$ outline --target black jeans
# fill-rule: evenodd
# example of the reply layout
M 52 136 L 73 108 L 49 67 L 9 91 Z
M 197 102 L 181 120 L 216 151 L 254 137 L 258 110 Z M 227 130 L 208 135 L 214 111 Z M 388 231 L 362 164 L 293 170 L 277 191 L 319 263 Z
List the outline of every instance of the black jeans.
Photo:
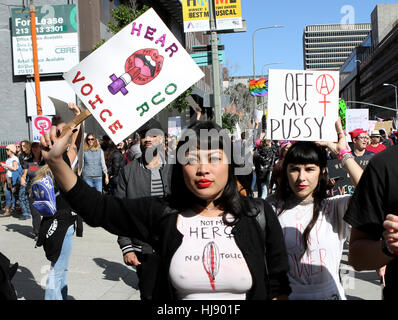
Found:
M 153 298 L 154 292 L 156 288 L 157 280 L 159 275 L 160 261 L 160 257 L 157 253 L 151 254 L 143 254 L 136 252 L 137 257 L 141 264 L 137 266 L 136 271 L 137 269 L 137 276 L 139 280 L 138 285 L 140 292 L 140 296 L 141 300 L 152 300 Z

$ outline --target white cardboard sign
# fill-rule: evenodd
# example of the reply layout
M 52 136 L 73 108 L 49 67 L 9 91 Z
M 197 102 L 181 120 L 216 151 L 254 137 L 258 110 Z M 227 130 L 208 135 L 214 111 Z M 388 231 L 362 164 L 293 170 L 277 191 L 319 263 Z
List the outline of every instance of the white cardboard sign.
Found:
M 203 77 L 203 73 L 176 38 L 159 17 L 153 9 L 149 10 L 124 28 L 63 76 L 115 144 L 121 141 L 158 113 L 187 89 Z
M 361 128 L 366 131 L 368 131 L 369 125 L 369 110 L 367 109 L 347 109 L 346 112 L 346 129 L 347 133 L 359 128 Z M 348 133 L 347 136 L 346 137 L 348 142 L 351 142 L 351 137 Z
M 268 83 L 269 87 L 267 121 L 267 137 L 273 140 L 314 141 L 337 141 L 337 134 L 335 128 L 335 123 L 338 118 L 339 90 L 339 71 L 280 70 L 272 69 L 269 72 L 269 78 Z
M 52 123 L 52 116 L 49 116 L 44 115 L 40 116 L 32 116 L 32 130 L 33 142 L 40 142 L 40 137 L 45 134 L 43 133 L 49 131 L 51 127 Z

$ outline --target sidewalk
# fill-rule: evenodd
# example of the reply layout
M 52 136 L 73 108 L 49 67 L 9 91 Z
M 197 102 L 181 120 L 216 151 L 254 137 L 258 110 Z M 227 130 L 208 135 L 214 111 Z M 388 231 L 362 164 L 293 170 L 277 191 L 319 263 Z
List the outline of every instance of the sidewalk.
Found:
M 134 269 L 125 265 L 117 241 L 117 236 L 109 233 L 101 228 L 92 228 L 84 223 L 83 238 L 75 237 L 69 265 L 68 278 L 68 299 L 83 300 L 139 300 L 139 293 L 137 285 L 137 277 Z M 45 284 L 50 266 L 50 262 L 46 258 L 42 247 L 35 248 L 35 244 L 30 233 L 32 231 L 31 220 L 21 221 L 14 217 L 0 218 L 0 251 L 10 259 L 11 263 L 18 262 L 19 266 L 18 271 L 12 281 L 17 292 L 18 299 L 25 300 L 43 300 Z
M 117 243 L 117 236 L 109 233 L 101 228 L 92 228 L 84 224 L 83 238 L 74 237 L 74 242 L 69 264 L 68 279 L 68 299 L 83 300 L 139 300 L 139 293 L 137 285 L 137 277 L 133 268 L 124 265 L 119 247 Z M 0 251 L 10 259 L 12 263 L 19 262 L 19 269 L 13 280 L 19 299 L 24 300 L 44 300 L 44 289 L 50 265 L 46 258 L 42 247 L 36 248 L 30 233 L 32 229 L 30 220 L 21 221 L 14 217 L 0 218 Z M 380 286 L 375 271 L 355 272 L 347 263 L 347 249 L 345 249 L 341 266 L 341 275 L 343 286 L 346 290 L 347 300 L 380 300 L 381 296 Z

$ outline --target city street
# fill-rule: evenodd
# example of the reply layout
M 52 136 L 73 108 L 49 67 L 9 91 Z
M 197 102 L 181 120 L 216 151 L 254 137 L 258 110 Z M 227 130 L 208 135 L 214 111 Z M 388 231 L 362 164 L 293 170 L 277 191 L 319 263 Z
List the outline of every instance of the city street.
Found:
M 92 228 L 84 224 L 83 238 L 75 237 L 69 265 L 68 278 L 69 289 L 68 294 L 68 299 L 73 300 L 139 300 L 136 272 L 131 268 L 124 265 L 120 249 L 116 241 L 117 237 L 100 228 Z M 12 263 L 18 262 L 19 267 L 13 281 L 19 300 L 42 300 L 44 296 L 44 288 L 50 265 L 41 246 L 36 248 L 30 233 L 32 231 L 31 220 L 20 221 L 15 217 L 0 218 L 0 251 L 10 259 Z M 381 300 L 381 291 L 375 271 L 357 273 L 347 263 L 347 250 L 345 250 L 343 260 L 341 265 L 342 269 L 341 274 L 348 300 Z

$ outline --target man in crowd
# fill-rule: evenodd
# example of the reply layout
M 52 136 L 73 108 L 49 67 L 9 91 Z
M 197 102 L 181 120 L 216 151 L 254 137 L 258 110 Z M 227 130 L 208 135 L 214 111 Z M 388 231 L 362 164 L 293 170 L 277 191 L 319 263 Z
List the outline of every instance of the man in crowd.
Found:
M 375 270 L 387 265 L 385 273 L 385 287 L 383 291 L 384 299 L 394 301 L 398 298 L 398 239 L 398 217 L 396 216 L 398 204 L 396 189 L 396 182 L 398 179 L 398 167 L 396 163 L 398 156 L 398 146 L 393 146 L 385 151 L 372 157 L 361 178 L 350 201 L 349 206 L 343 219 L 352 226 L 349 247 L 349 263 L 356 271 L 369 270 Z
M 387 135 L 386 130 L 382 128 L 383 129 L 379 129 L 379 132 L 381 136 L 380 143 L 381 141 L 381 145 L 382 144 L 387 147 L 387 148 L 392 146 L 393 145 L 394 145 L 393 141 Z
M 373 130 L 370 135 L 371 142 L 366 148 L 366 150 L 370 151 L 376 154 L 386 149 L 386 148 L 387 147 L 380 143 L 380 140 L 381 136 L 378 130 Z
M 372 155 L 375 153 L 366 149 L 368 142 L 369 138 L 366 131 L 361 128 L 359 128 L 349 132 L 351 139 L 353 143 L 353 149 L 351 153 L 355 156 L 353 157 L 359 157 L 367 155 Z
M 137 131 L 140 137 L 140 143 L 142 155 L 125 166 L 119 173 L 117 193 L 119 197 L 133 199 L 147 197 L 163 197 L 170 193 L 171 169 L 171 165 L 166 163 L 164 156 L 164 135 L 160 123 L 152 119 L 146 123 Z M 122 251 L 125 264 L 136 267 L 139 284 L 140 295 L 142 300 L 151 300 L 156 282 L 159 259 L 158 255 L 149 244 L 143 242 L 136 239 L 118 236 L 118 242 Z

